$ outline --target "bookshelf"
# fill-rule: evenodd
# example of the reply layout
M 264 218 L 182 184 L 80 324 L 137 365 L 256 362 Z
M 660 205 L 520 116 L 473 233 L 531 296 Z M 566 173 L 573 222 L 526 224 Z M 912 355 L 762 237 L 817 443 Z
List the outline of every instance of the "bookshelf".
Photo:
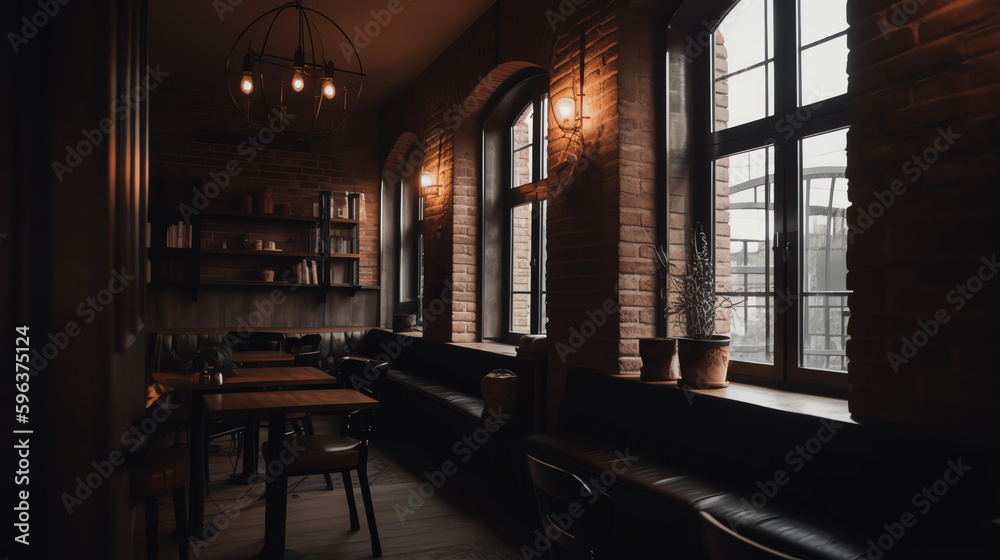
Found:
M 149 273 L 147 279 L 152 287 L 190 290 L 193 299 L 197 299 L 199 289 L 258 288 L 316 291 L 324 302 L 327 289 L 360 290 L 360 194 L 328 191 L 318 195 L 316 216 L 239 212 L 214 201 L 198 213 L 183 220 L 180 212 L 162 208 L 150 220 Z

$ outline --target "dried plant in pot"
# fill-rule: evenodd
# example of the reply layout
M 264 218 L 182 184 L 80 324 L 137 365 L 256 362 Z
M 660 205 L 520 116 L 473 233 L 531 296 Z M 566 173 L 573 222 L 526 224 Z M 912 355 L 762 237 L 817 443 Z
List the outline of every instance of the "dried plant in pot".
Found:
M 707 238 L 700 224 L 696 224 L 692 238 L 692 258 L 685 272 L 668 274 L 674 294 L 674 305 L 667 308 L 667 315 L 680 315 L 686 336 L 678 340 L 678 356 L 681 378 L 678 383 L 684 386 L 701 389 L 728 387 L 727 375 L 728 371 L 730 336 L 715 334 L 717 310 L 732 308 L 732 302 L 726 297 L 717 295 L 715 288 L 715 269 Z
M 639 353 L 642 363 L 640 370 L 640 381 L 674 381 L 680 379 L 679 362 L 677 352 L 677 339 L 666 337 L 639 338 Z M 667 256 L 663 247 L 657 247 L 655 251 L 660 264 L 659 272 L 665 281 L 669 268 Z M 667 291 L 665 286 L 662 290 L 661 295 L 665 300 Z

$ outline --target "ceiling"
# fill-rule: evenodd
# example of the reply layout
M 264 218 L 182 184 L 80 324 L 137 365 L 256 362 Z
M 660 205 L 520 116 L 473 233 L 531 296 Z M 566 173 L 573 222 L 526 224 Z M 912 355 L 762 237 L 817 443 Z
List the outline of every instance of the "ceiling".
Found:
M 394 15 L 387 11 L 388 0 L 303 0 L 303 6 L 320 11 L 337 23 L 355 41 L 366 75 L 359 108 L 373 109 L 381 107 L 408 84 L 492 5 L 495 0 L 393 0 Z M 160 64 L 177 86 L 204 90 L 217 88 L 224 89 L 225 67 L 231 48 L 245 27 L 263 13 L 286 2 L 278 0 L 149 0 L 149 60 L 152 65 Z M 365 28 L 373 32 L 368 44 L 362 47 Z M 339 35 L 332 40 L 339 43 L 344 39 Z M 354 39 L 359 32 L 363 34 L 361 40 Z

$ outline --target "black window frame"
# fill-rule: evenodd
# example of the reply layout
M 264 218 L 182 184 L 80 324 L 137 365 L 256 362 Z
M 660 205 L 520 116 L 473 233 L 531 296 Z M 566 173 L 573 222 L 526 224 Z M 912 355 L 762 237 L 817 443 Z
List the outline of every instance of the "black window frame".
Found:
M 800 326 L 803 319 L 800 307 L 802 201 L 800 187 L 801 139 L 849 127 L 847 109 L 848 95 L 843 94 L 807 105 L 801 104 L 799 81 L 801 70 L 798 45 L 800 25 L 799 0 L 774 0 L 774 112 L 770 116 L 722 130 L 714 130 L 715 95 L 713 86 L 715 66 L 712 45 L 705 47 L 706 53 L 691 65 L 692 116 L 693 164 L 691 172 L 693 220 L 703 224 L 715 258 L 716 215 L 715 160 L 773 144 L 775 161 L 773 181 L 775 190 L 774 210 L 776 238 L 771 254 L 774 267 L 776 301 L 781 301 L 788 311 L 775 314 L 774 365 L 730 361 L 730 378 L 734 380 L 794 386 L 809 390 L 830 390 L 842 396 L 847 387 L 847 373 L 811 369 L 799 365 L 798 354 L 802 343 Z M 728 13 L 739 4 L 739 0 L 725 0 L 704 5 L 701 22 L 716 22 L 710 30 L 712 35 Z M 784 247 L 789 247 L 787 263 L 784 258 Z M 713 185 L 708 189 L 696 187 L 705 184 Z M 808 112 L 808 119 L 800 118 Z
M 483 129 L 483 203 L 482 267 L 483 338 L 515 343 L 524 335 L 543 333 L 545 324 L 543 252 L 546 233 L 542 205 L 547 198 L 547 190 L 545 185 L 547 154 L 543 154 L 547 138 L 549 76 L 543 69 L 530 68 L 513 75 L 493 97 L 484 112 Z M 512 296 L 511 275 L 513 255 L 512 239 L 513 233 L 512 208 L 523 204 L 532 204 L 532 240 L 531 293 L 529 332 L 515 332 L 512 328 Z M 532 181 L 524 185 L 513 186 L 512 125 L 529 104 L 533 105 L 536 117 L 544 114 L 546 118 L 533 118 L 532 145 Z

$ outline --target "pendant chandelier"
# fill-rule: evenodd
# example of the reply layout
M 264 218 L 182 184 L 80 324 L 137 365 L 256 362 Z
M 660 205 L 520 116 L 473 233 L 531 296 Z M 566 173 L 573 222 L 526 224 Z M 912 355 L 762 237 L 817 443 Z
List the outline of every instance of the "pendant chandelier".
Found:
M 279 134 L 300 140 L 315 140 L 325 137 L 343 125 L 360 98 L 364 74 L 358 51 L 348 36 L 338 24 L 319 11 L 302 6 L 302 0 L 295 0 L 270 10 L 253 20 L 241 33 L 231 49 L 226 67 L 227 84 L 232 101 L 246 118 L 248 127 L 271 128 Z

